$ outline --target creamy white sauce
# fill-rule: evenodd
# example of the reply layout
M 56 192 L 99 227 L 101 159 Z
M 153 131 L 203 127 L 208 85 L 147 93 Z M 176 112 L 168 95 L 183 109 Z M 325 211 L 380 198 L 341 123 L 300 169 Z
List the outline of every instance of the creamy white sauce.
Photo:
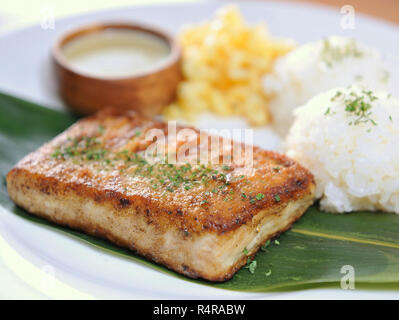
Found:
M 63 52 L 66 59 L 75 71 L 88 76 L 107 78 L 121 78 L 131 76 L 150 71 L 163 63 L 170 53 L 170 48 L 165 39 L 152 34 L 142 31 L 123 29 L 110 29 L 81 36 L 74 39 L 67 43 L 63 48 Z

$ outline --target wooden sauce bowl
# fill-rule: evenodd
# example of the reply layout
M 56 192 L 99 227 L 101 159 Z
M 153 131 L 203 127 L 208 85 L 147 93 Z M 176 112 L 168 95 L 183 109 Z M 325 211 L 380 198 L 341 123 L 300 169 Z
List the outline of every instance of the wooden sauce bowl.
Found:
M 153 116 L 160 113 L 163 107 L 174 101 L 178 83 L 182 80 L 181 67 L 181 53 L 179 45 L 172 37 L 162 31 L 140 25 L 124 23 L 108 23 L 87 26 L 63 35 L 54 45 L 52 52 L 59 92 L 60 96 L 73 112 L 82 115 L 92 114 L 99 110 L 110 106 L 125 109 L 133 109 L 147 116 Z M 145 32 L 156 36 L 164 40 L 169 47 L 169 54 L 162 63 L 148 71 L 121 78 L 104 78 L 83 74 L 75 71 L 63 54 L 63 47 L 70 41 L 79 37 L 92 33 L 102 32 L 109 29 L 121 29 Z

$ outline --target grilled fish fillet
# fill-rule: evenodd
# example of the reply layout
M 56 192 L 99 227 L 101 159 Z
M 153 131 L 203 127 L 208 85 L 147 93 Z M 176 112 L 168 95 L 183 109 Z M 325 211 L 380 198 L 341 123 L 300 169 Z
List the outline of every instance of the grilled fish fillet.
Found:
M 315 186 L 313 176 L 299 164 L 283 155 L 253 147 L 253 168 L 248 168 L 243 164 L 218 164 L 206 165 L 188 162 L 173 164 L 158 160 L 151 162 L 145 160 L 143 153 L 155 140 L 149 141 L 145 138 L 152 128 L 164 133 L 168 143 L 171 134 L 166 123 L 140 116 L 133 112 L 120 112 L 111 109 L 79 121 L 63 133 L 20 161 L 7 175 L 7 186 L 9 195 L 14 202 L 29 212 L 57 223 L 81 230 L 89 234 L 105 238 L 116 244 L 130 249 L 160 264 L 192 278 L 202 278 L 212 281 L 224 281 L 230 279 L 267 240 L 287 230 L 305 211 L 313 203 Z M 217 156 L 222 157 L 230 148 L 222 148 Z M 187 142 L 187 139 L 179 139 L 177 145 Z M 195 140 L 202 135 L 195 129 L 196 136 Z M 177 130 L 187 128 L 179 126 Z

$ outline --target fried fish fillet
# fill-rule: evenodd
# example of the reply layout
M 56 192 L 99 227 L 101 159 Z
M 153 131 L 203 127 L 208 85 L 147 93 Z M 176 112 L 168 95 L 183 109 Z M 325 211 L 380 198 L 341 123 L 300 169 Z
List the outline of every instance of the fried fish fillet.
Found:
M 142 153 L 156 140 L 148 141 L 148 134 L 153 128 L 165 134 L 167 146 L 171 134 L 166 123 L 140 116 L 133 112 L 119 112 L 112 109 L 79 121 L 63 133 L 20 161 L 7 175 L 7 186 L 9 195 L 14 202 L 29 212 L 57 223 L 81 230 L 89 234 L 105 238 L 116 244 L 130 249 L 160 264 L 192 278 L 202 278 L 212 281 L 224 281 L 230 279 L 267 240 L 288 229 L 305 211 L 313 203 L 315 186 L 313 176 L 299 164 L 283 155 L 253 147 L 253 167 L 249 168 L 244 164 L 217 164 L 207 165 L 188 162 L 174 164 L 156 159 L 148 162 Z M 223 148 L 216 156 L 222 157 L 232 148 Z M 196 136 L 194 141 L 202 135 L 194 129 Z M 176 144 L 185 143 L 187 139 L 181 139 Z M 179 126 L 178 130 L 187 128 Z

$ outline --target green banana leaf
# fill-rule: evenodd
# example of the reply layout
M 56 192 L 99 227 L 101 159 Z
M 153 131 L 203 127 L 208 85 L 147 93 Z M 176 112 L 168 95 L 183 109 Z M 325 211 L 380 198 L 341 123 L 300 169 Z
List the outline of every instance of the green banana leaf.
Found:
M 293 290 L 316 287 L 331 287 L 340 288 L 342 277 L 346 275 L 345 268 L 341 274 L 342 266 L 352 266 L 355 273 L 355 288 L 399 289 L 399 215 L 384 213 L 358 212 L 344 215 L 337 215 L 321 212 L 316 205 L 310 208 L 291 230 L 285 233 L 276 241 L 272 241 L 264 251 L 260 251 L 255 258 L 257 269 L 243 268 L 229 281 L 222 283 L 211 283 L 206 281 L 188 279 L 161 266 L 146 260 L 125 249 L 116 246 L 108 242 L 65 227 L 58 226 L 34 216 L 15 206 L 9 198 L 6 189 L 5 175 L 18 160 L 70 126 L 77 119 L 68 113 L 50 109 L 0 93 L 0 173 L 2 180 L 0 187 L 0 205 L 4 207 L 9 214 L 15 214 L 23 218 L 60 232 L 60 236 L 68 235 L 114 254 L 121 255 L 175 277 L 202 284 L 225 289 L 257 292 L 289 290 Z

